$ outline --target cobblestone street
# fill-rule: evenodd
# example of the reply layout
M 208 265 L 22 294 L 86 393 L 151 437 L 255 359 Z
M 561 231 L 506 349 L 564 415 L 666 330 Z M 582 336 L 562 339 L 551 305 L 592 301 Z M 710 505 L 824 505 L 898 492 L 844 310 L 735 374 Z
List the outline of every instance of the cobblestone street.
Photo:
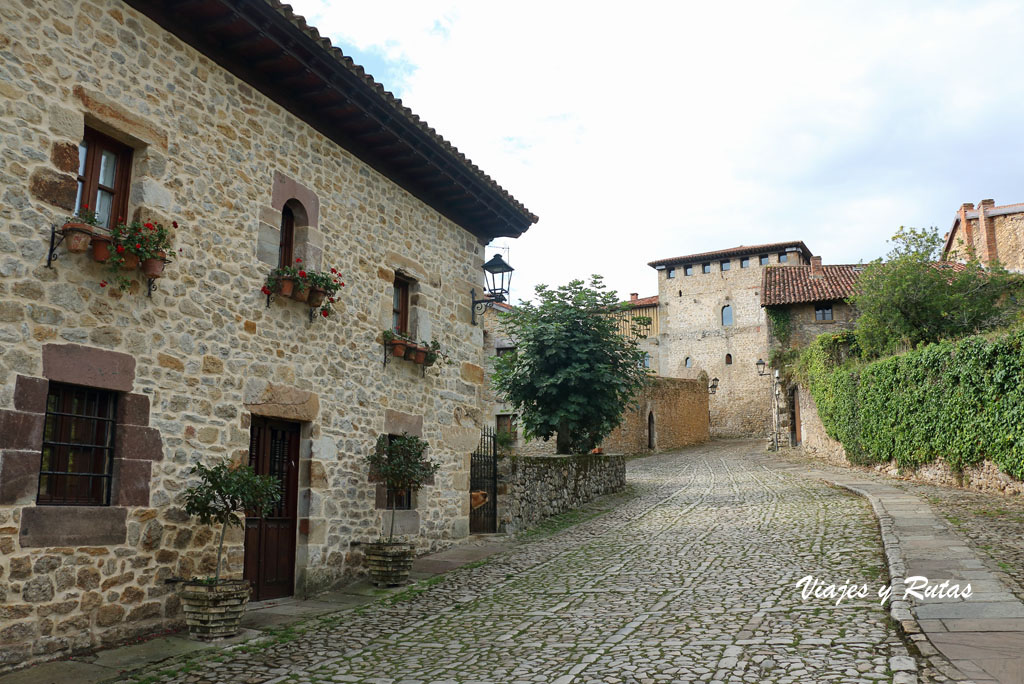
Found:
M 558 682 L 891 682 L 915 682 L 914 663 L 874 593 L 886 580 L 876 523 L 867 502 L 841 490 L 776 469 L 758 442 L 722 442 L 629 463 L 629 488 L 613 510 L 550 536 L 527 539 L 483 565 L 456 570 L 434 585 L 351 611 L 311 620 L 262 644 L 251 644 L 179 667 L 160 667 L 129 681 L 211 683 L 242 682 Z M 808 574 L 828 582 L 868 584 L 871 595 L 836 607 L 829 599 L 802 600 L 796 582 Z

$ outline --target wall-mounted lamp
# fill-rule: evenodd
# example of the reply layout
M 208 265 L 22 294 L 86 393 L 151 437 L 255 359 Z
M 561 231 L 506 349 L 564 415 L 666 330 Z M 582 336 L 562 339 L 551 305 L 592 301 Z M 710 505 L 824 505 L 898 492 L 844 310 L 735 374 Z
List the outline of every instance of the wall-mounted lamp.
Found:
M 511 275 L 514 269 L 501 258 L 500 254 L 496 254 L 482 266 L 485 272 L 485 283 L 487 287 L 484 299 L 476 300 L 475 289 L 471 289 L 471 304 L 472 324 L 477 326 L 477 313 L 481 315 L 489 308 L 493 308 L 494 304 L 507 301 L 509 297 Z
M 759 358 L 755 364 L 757 368 L 759 376 L 765 376 L 765 368 L 766 364 L 764 360 Z
M 716 376 L 716 378 L 712 378 L 708 388 L 709 394 L 715 394 L 719 385 L 719 380 Z

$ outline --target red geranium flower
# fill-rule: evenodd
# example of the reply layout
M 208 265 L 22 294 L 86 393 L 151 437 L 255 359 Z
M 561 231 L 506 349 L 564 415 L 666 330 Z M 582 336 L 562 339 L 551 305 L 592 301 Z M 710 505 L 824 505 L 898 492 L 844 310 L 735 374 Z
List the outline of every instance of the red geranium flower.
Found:
M 141 245 L 140 243 L 136 243 L 135 248 L 137 249 L 141 249 Z
M 89 207 L 89 205 L 87 204 L 82 204 L 81 207 L 83 209 L 88 209 Z
M 346 283 L 342 282 L 341 281 L 340 286 L 345 286 L 345 284 Z
M 307 273 L 303 270 L 301 270 L 298 272 L 298 276 L 301 278 L 305 278 L 307 277 Z
M 105 281 L 101 281 L 100 283 L 100 287 L 105 287 L 107 286 L 107 282 Z
M 329 300 L 332 304 L 333 303 L 336 301 L 334 297 L 330 297 Z
M 328 318 L 329 313 L 326 309 L 321 309 L 321 315 L 326 318 L 327 316 Z
M 117 253 L 123 253 L 125 250 L 124 246 L 122 245 L 118 245 L 116 248 Z
M 265 295 L 270 295 L 271 291 L 269 287 L 265 285 L 261 288 L 261 292 Z
M 147 222 L 145 225 L 145 227 L 152 230 L 154 227 L 152 223 Z
M 302 263 L 302 259 L 300 258 L 296 258 L 296 263 Z
M 176 221 L 172 221 L 172 225 L 176 230 L 178 227 L 178 225 Z
M 330 270 L 332 274 L 337 274 L 338 272 L 336 268 L 332 267 Z

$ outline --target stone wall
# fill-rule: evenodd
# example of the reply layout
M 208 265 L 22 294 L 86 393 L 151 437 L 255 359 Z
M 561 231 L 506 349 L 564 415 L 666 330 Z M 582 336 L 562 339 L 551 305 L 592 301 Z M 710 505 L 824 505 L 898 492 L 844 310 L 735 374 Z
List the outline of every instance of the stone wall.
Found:
M 698 262 L 692 276 L 685 276 L 682 267 L 675 268 L 674 277 L 668 278 L 669 269 L 658 271 L 659 301 L 661 309 L 661 333 L 659 337 L 659 375 L 695 380 L 702 371 L 710 378 L 719 377 L 719 387 L 710 400 L 712 436 L 746 436 L 766 434 L 770 427 L 770 384 L 766 378 L 758 376 L 755 364 L 759 358 L 768 359 L 768 338 L 766 314 L 759 304 L 763 267 L 759 265 L 758 254 L 752 254 L 748 268 L 741 268 L 740 258 L 730 258 L 730 271 L 721 271 L 720 260 L 712 260 L 710 274 L 702 273 Z M 733 326 L 722 326 L 721 311 L 725 305 L 733 306 Z M 787 265 L 794 265 L 799 261 L 797 253 L 791 253 Z M 778 255 L 773 253 L 769 256 L 772 266 L 778 265 Z M 692 359 L 692 367 L 686 368 L 686 358 Z M 726 363 L 726 355 L 731 356 L 731 364 Z
M 515 532 L 531 527 L 546 518 L 578 507 L 597 496 L 621 490 L 625 484 L 625 458 L 619 455 L 585 454 L 579 455 L 529 457 L 518 456 L 502 458 L 499 462 L 499 473 L 497 511 L 500 531 Z
M 673 378 L 655 378 L 624 415 L 622 423 L 600 444 L 605 453 L 617 453 L 632 454 L 674 450 L 707 441 L 709 437 L 708 390 L 702 381 Z M 649 423 L 653 415 L 653 441 L 650 437 Z
M 835 333 L 854 329 L 857 315 L 855 310 L 850 305 L 843 301 L 827 302 L 832 307 L 833 321 L 819 321 L 815 319 L 815 307 L 826 303 L 806 303 L 774 307 L 787 310 L 790 316 L 791 334 L 789 342 L 789 348 L 805 347 L 818 336 L 827 333 Z M 773 345 L 777 343 L 773 336 L 771 341 Z
M 961 473 L 955 472 L 945 461 L 937 460 L 911 471 L 902 470 L 892 461 L 867 467 L 855 466 L 848 461 L 842 445 L 828 436 L 817 412 L 817 408 L 809 391 L 800 386 L 799 390 L 800 402 L 802 447 L 807 454 L 833 465 L 870 470 L 894 477 L 932 484 L 960 487 L 977 491 L 1019 496 L 1024 494 L 1024 483 L 1000 471 L 994 462 L 984 461 L 967 468 Z
M 946 257 L 952 260 L 966 260 L 972 252 L 984 264 L 997 258 L 1003 266 L 1012 271 L 1024 274 L 1024 207 L 1016 204 L 998 208 L 993 200 L 987 199 L 979 202 L 977 207 L 969 203 L 962 205 L 959 211 L 960 221 L 953 234 L 949 252 Z
M 301 424 L 295 592 L 302 596 L 324 589 L 357 570 L 351 544 L 376 539 L 384 518 L 363 459 L 379 434 L 417 424 L 441 470 L 417 495 L 419 551 L 439 548 L 468 533 L 469 454 L 480 440 L 482 371 L 482 331 L 470 324 L 469 289 L 481 290 L 483 247 L 474 237 L 252 88 L 118 0 L 0 3 L 0 153 L 4 160 L 0 188 L 0 470 L 5 489 L 0 514 L 0 669 L 180 624 L 179 602 L 167 579 L 211 571 L 214 535 L 183 515 L 181 494 L 192 463 L 247 459 L 252 414 L 288 419 Z M 74 526 L 80 507 L 35 506 L 43 418 L 22 388 L 54 381 L 96 383 L 92 365 L 58 369 L 44 362 L 49 344 L 60 357 L 73 345 L 126 356 L 133 367 L 112 390 L 141 413 L 118 423 L 113 506 L 101 508 L 118 516 L 116 540 L 72 534 L 64 542 L 33 543 L 40 512 L 53 524 Z M 100 284 L 109 277 L 101 265 L 61 247 L 53 269 L 45 267 L 51 224 L 61 224 L 73 207 L 75 151 L 87 125 L 132 146 L 130 216 L 181 224 L 173 236 L 176 256 L 150 299 L 137 275 L 126 294 Z M 332 318 L 309 321 L 309 307 L 284 298 L 269 303 L 259 291 L 274 255 L 267 248 L 281 222 L 282 191 L 308 203 L 309 225 L 296 228 L 297 250 L 313 265 L 338 267 L 345 281 Z M 417 339 L 437 339 L 457 363 L 428 369 L 397 358 L 384 367 L 380 331 L 390 327 L 394 274 L 413 279 L 412 317 Z M 242 537 L 233 533 L 227 547 L 228 576 L 242 573 Z

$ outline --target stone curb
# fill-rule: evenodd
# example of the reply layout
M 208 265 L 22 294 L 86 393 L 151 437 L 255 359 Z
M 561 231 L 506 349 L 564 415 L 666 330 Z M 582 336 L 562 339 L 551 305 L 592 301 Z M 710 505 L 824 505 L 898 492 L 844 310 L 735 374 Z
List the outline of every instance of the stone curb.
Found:
M 894 520 L 885 508 L 880 498 L 859 487 L 838 481 L 820 472 L 816 475 L 823 481 L 865 498 L 871 505 L 878 522 L 883 544 L 890 580 L 891 596 L 902 596 L 905 590 L 906 560 L 898 538 L 894 531 Z M 927 635 L 914 615 L 908 602 L 897 600 L 889 600 L 890 617 L 903 637 L 912 642 L 930 666 L 951 680 L 965 684 L 976 684 L 957 668 L 928 640 Z

